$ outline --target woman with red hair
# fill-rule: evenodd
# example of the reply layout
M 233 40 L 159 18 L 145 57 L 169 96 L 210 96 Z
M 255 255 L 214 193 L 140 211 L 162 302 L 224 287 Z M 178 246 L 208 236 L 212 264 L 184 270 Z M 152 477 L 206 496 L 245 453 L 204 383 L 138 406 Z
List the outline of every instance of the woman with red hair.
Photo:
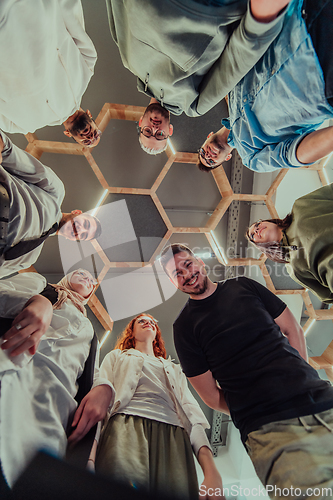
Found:
M 209 443 L 204 429 L 209 426 L 203 412 L 187 387 L 187 380 L 180 367 L 167 358 L 163 340 L 156 320 L 150 314 L 141 314 L 130 321 L 117 342 L 115 349 L 107 354 L 101 366 L 100 375 L 103 379 L 107 379 L 113 385 L 114 393 L 111 403 L 111 416 L 103 430 L 97 452 L 96 471 L 139 488 L 145 489 L 157 494 L 168 494 L 173 498 L 191 499 L 198 498 L 198 486 L 191 444 L 203 470 L 205 479 L 200 491 L 206 491 L 209 487 L 222 488 L 222 482 L 214 463 Z

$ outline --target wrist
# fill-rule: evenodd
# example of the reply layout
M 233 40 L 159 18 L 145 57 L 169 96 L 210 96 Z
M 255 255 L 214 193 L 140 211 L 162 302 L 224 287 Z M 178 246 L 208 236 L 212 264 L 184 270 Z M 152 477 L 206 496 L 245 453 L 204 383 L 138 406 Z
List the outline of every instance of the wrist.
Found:
M 41 295 L 36 295 L 32 297 L 26 302 L 25 307 L 26 307 L 33 303 L 47 304 L 47 305 L 50 304 L 52 305 L 51 301 L 45 297 Z

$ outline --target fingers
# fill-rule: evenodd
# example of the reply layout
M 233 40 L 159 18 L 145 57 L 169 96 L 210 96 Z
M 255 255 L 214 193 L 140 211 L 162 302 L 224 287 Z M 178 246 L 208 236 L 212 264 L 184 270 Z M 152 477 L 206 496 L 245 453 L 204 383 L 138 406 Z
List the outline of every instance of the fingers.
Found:
M 18 347 L 27 342 L 26 349 L 30 348 L 35 342 L 35 338 L 30 337 L 35 333 L 35 329 L 34 325 L 26 324 L 23 320 L 10 328 L 3 337 L 4 343 L 0 346 L 4 350 L 13 348 Z M 17 326 L 21 326 L 18 330 Z
M 80 413 L 80 418 L 77 425 L 76 429 L 72 432 L 68 439 L 68 443 L 71 445 L 75 444 L 84 437 L 93 426 L 96 422 L 90 418 L 87 414 L 87 411 L 85 414 L 82 410 Z
M 78 422 L 81 417 L 84 407 L 84 399 L 83 399 L 76 411 L 74 415 L 73 421 L 72 423 L 72 427 L 74 427 L 76 426 Z
M 94 424 L 95 423 L 90 421 L 84 422 L 86 421 L 80 421 L 77 427 L 69 437 L 67 442 L 71 445 L 75 444 L 83 438 L 88 432 Z
M 13 350 L 10 354 L 11 357 L 17 356 L 27 350 L 28 350 L 30 354 L 34 355 L 36 351 L 40 341 L 40 332 L 35 332 L 35 333 L 31 335 L 21 344 Z
M 53 312 L 51 303 L 43 297 L 35 296 L 27 302 L 26 306 L 18 316 L 14 320 L 12 326 L 3 337 L 4 343 L 0 346 L 4 350 L 13 349 L 9 354 L 12 357 L 17 356 L 27 350 L 31 355 L 35 354 L 41 338 L 50 324 Z

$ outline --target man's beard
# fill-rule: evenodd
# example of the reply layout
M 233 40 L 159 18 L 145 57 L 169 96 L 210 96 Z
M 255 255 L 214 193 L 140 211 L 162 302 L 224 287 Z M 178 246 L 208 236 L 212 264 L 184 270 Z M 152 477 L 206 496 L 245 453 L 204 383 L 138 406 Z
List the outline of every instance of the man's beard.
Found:
M 145 116 L 147 112 L 157 112 L 161 114 L 163 118 L 170 120 L 170 114 L 168 110 L 167 110 L 158 103 L 152 103 L 148 105 L 144 113 Z
M 188 291 L 184 292 L 190 295 L 200 295 L 206 292 L 206 291 L 208 287 L 208 277 L 206 276 L 204 276 L 204 278 L 201 284 L 196 287 L 195 288 L 194 290 L 189 292 Z

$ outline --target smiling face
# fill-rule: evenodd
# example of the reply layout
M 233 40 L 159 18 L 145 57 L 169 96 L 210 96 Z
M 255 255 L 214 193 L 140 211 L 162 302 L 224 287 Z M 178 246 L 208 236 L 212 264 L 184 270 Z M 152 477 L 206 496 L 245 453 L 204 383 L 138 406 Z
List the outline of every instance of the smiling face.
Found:
M 208 279 L 204 264 L 201 259 L 197 259 L 187 252 L 180 252 L 175 255 L 169 260 L 165 266 L 165 269 L 170 278 L 177 288 L 183 292 L 195 296 L 204 294 L 208 287 Z
M 210 168 L 215 168 L 231 158 L 232 147 L 228 145 L 227 141 L 229 133 L 229 130 L 224 127 L 215 134 L 211 132 L 202 146 L 199 151 L 200 160 L 203 165 Z
M 69 214 L 64 214 L 63 216 L 64 222 L 58 230 L 58 234 L 68 239 L 73 241 L 78 240 L 89 240 L 93 239 L 97 230 L 97 223 L 95 218 L 88 214 L 82 214 L 80 210 L 75 210 Z
M 249 238 L 253 243 L 258 244 L 262 243 L 279 242 L 281 241 L 283 235 L 282 233 L 282 229 L 274 223 L 267 221 L 258 221 L 250 226 L 247 232 Z
M 156 323 L 150 316 L 146 315 L 140 315 L 135 321 L 133 327 L 133 334 L 137 342 L 147 342 L 148 340 L 152 342 L 154 341 L 156 334 Z
M 73 290 L 78 293 L 83 297 L 86 298 L 90 295 L 93 290 L 96 281 L 93 277 L 87 270 L 79 270 L 75 271 L 72 275 L 70 279 L 70 283 Z
M 156 150 L 165 148 L 167 138 L 173 134 L 173 127 L 170 123 L 170 117 L 169 112 L 158 103 L 154 102 L 149 104 L 145 111 L 144 115 L 139 119 L 139 126 L 141 130 L 140 135 L 141 143 L 147 148 Z

